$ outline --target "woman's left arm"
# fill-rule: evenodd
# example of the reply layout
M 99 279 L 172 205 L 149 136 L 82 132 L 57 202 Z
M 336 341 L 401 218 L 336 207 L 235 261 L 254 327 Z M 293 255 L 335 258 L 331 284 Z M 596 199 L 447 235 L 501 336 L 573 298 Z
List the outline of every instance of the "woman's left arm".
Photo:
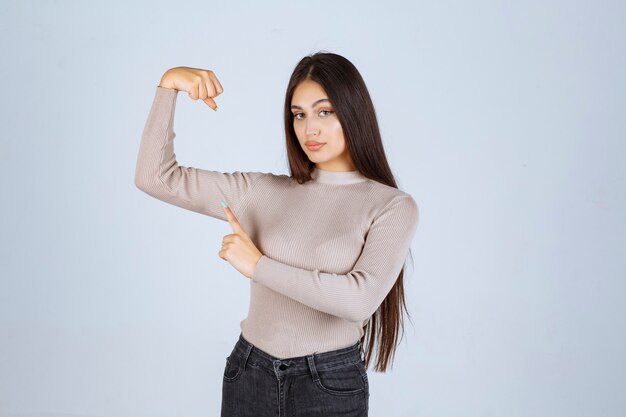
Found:
M 265 285 L 273 290 L 318 310 L 355 322 L 362 322 L 374 314 L 393 286 L 403 266 L 419 220 L 419 212 L 417 204 L 411 196 L 404 196 L 390 203 L 376 216 L 367 234 L 362 252 L 351 271 L 346 274 L 337 274 L 299 268 L 288 265 L 263 255 L 257 262 L 251 278 L 255 282 Z

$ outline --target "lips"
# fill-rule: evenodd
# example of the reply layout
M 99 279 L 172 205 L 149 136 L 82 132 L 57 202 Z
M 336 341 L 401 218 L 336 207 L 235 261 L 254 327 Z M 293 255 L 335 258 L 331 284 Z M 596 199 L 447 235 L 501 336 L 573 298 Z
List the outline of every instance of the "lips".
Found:
M 325 143 L 322 143 L 314 141 L 306 141 L 305 144 L 309 150 L 316 150 L 322 147 Z

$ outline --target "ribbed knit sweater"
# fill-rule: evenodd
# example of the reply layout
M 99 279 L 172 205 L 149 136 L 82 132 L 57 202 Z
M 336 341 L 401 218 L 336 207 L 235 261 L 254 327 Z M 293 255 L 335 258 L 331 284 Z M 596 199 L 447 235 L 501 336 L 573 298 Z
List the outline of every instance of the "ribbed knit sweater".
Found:
M 418 223 L 418 207 L 411 194 L 367 178 L 357 171 L 331 171 L 314 168 L 311 180 L 299 185 L 293 177 L 265 172 L 220 172 L 178 165 L 174 151 L 174 116 L 178 90 L 158 86 L 141 139 L 136 167 L 135 184 L 142 191 L 162 201 L 224 221 L 228 221 L 219 200 L 224 199 L 263 256 L 259 260 L 250 279 L 250 302 L 247 317 L 240 321 L 241 333 L 249 342 L 270 354 L 282 359 L 334 350 L 352 345 L 363 336 L 365 326 L 393 286 L 403 266 Z

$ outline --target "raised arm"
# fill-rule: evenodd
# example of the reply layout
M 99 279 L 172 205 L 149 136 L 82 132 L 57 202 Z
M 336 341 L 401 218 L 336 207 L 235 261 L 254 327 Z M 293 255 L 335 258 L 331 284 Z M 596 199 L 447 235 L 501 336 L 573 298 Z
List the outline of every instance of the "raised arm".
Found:
M 361 254 L 351 271 L 346 274 L 339 274 L 323 272 L 317 269 L 309 270 L 291 266 L 263 255 L 259 260 L 252 275 L 252 280 L 315 309 L 355 322 L 362 322 L 374 314 L 394 284 L 402 268 L 418 223 L 419 215 L 418 206 L 411 196 L 401 196 L 388 203 L 372 222 Z
M 232 173 L 213 171 L 191 167 L 180 166 L 177 162 L 173 143 L 176 135 L 173 129 L 175 111 L 178 89 L 158 85 L 143 133 L 139 149 L 135 174 L 135 185 L 144 192 L 162 201 L 225 221 L 227 220 L 219 199 L 223 199 L 236 210 L 238 204 L 243 201 L 244 196 L 261 177 L 270 174 L 259 172 L 244 172 L 236 171 Z

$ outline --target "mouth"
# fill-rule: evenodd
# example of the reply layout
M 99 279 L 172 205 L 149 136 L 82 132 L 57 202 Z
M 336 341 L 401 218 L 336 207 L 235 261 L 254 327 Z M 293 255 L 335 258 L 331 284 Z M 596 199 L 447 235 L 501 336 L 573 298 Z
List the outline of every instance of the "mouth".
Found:
M 321 148 L 325 143 L 323 143 L 312 141 L 307 141 L 306 143 L 305 141 L 305 146 L 310 150 L 317 150 Z

